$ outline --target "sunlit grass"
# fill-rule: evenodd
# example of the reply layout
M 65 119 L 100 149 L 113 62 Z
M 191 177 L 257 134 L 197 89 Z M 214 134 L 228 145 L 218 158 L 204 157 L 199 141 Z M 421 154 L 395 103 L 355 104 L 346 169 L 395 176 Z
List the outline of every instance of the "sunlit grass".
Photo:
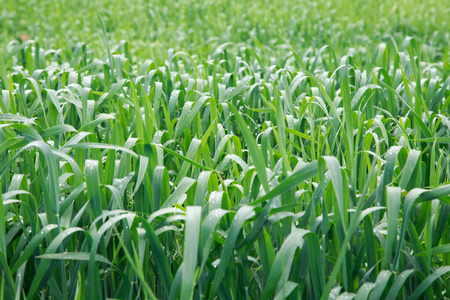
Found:
M 183 52 L 161 52 L 156 61 L 135 56 L 139 53 L 153 53 L 156 48 L 143 49 L 107 39 L 115 23 L 110 14 L 93 48 L 105 47 L 101 54 L 94 54 L 84 42 L 71 48 L 57 43 L 64 50 L 51 50 L 32 40 L 10 42 L 0 57 L 0 295 L 6 299 L 424 299 L 449 297 L 450 248 L 449 221 L 450 66 L 444 43 L 449 37 L 439 31 L 426 44 L 399 31 L 384 41 L 375 37 L 380 28 L 367 32 L 366 38 L 375 38 L 365 47 L 354 47 L 359 35 L 347 32 L 346 22 L 330 22 L 343 36 L 326 46 L 327 41 L 310 39 L 309 46 L 298 48 L 281 40 L 272 44 L 270 31 L 258 45 L 238 40 L 220 45 L 220 18 L 210 29 L 219 40 L 192 45 L 211 33 L 198 32 L 197 38 L 181 43 L 164 40 L 164 47 L 184 48 Z M 407 6 L 400 2 L 392 14 L 403 14 Z M 198 13 L 198 7 L 179 2 L 183 9 Z M 81 33 L 66 41 L 70 43 L 89 34 Z M 286 19 L 287 7 L 276 12 Z M 241 9 L 230 7 L 231 18 Z M 439 16 L 441 10 L 425 10 Z M 245 35 L 252 31 L 243 26 Z

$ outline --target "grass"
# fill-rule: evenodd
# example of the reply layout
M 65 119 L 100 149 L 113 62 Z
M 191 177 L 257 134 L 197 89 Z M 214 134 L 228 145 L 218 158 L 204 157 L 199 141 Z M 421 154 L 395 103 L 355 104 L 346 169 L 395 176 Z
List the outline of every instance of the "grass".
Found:
M 127 49 L 136 64 L 150 58 L 163 65 L 169 50 L 182 51 L 205 60 L 221 45 L 230 41 L 240 47 L 252 46 L 259 56 L 283 60 L 286 56 L 287 42 L 302 53 L 318 50 L 325 45 L 330 45 L 340 55 L 345 55 L 350 47 L 358 51 L 360 47 L 375 48 L 380 42 L 389 43 L 393 37 L 399 45 L 408 35 L 424 41 L 427 46 L 422 49 L 428 61 L 441 61 L 450 43 L 448 16 L 450 9 L 440 0 L 391 0 L 382 2 L 375 0 L 358 1 L 336 0 L 298 0 L 272 1 L 262 0 L 247 2 L 232 0 L 201 1 L 191 0 L 150 1 L 138 0 L 134 1 L 106 0 L 91 1 L 81 0 L 76 2 L 65 0 L 3 0 L 0 15 L 0 46 L 5 47 L 13 39 L 19 39 L 20 35 L 27 34 L 44 48 L 69 51 L 79 43 L 87 44 L 97 57 L 107 54 L 96 12 L 103 14 L 109 39 L 114 46 L 123 47 L 122 40 L 131 43 Z
M 276 7 L 277 2 L 250 4 L 245 11 L 239 1 L 200 4 L 187 1 L 172 2 L 176 10 L 149 2 L 136 7 L 122 2 L 100 5 L 100 16 L 90 2 L 80 9 L 57 2 L 51 11 L 47 0 L 34 7 L 37 11 L 28 21 L 14 16 L 29 13 L 32 6 L 8 1 L 1 14 L 4 37 L 11 39 L 15 33 L 28 32 L 36 41 L 15 41 L 3 46 L 0 69 L 0 299 L 422 299 L 449 298 L 450 288 L 450 187 L 449 138 L 450 69 L 444 20 L 446 10 L 432 1 L 410 4 L 402 1 L 379 5 L 373 1 L 359 2 L 361 10 L 347 0 L 341 3 L 350 10 L 333 10 L 329 2 L 315 2 L 301 14 L 303 3 Z M 189 30 L 198 19 L 185 18 L 195 14 L 218 15 L 196 31 Z M 73 20 L 95 25 L 75 31 Z M 33 20 L 47 29 L 32 27 Z M 262 21 L 275 17 L 274 25 Z M 132 43 L 118 42 L 125 37 Z

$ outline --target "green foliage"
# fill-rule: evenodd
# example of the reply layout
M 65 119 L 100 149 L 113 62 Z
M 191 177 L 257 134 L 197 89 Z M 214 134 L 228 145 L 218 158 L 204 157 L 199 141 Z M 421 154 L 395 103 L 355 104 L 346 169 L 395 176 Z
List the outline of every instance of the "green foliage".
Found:
M 302 53 L 317 54 L 316 50 L 321 49 L 322 53 L 330 50 L 326 45 L 332 46 L 338 55 L 345 55 L 348 50 L 359 51 L 361 46 L 379 52 L 379 58 L 360 56 L 363 60 L 368 59 L 384 68 L 395 53 L 394 48 L 388 47 L 389 55 L 385 56 L 385 46 L 376 47 L 381 43 L 390 43 L 392 38 L 400 45 L 408 35 L 425 41 L 421 55 L 432 61 L 439 61 L 444 57 L 450 43 L 448 16 L 450 12 L 450 7 L 441 0 L 389 0 L 385 1 L 371 0 L 264 0 L 250 1 L 228 0 L 168 0 L 164 1 L 146 0 L 125 1 L 121 0 L 74 0 L 2 0 L 2 9 L 0 13 L 0 46 L 12 50 L 22 38 L 36 40 L 42 48 L 36 51 L 43 53 L 44 49 L 62 49 L 61 54 L 66 57 L 67 52 L 77 52 L 81 57 L 69 60 L 73 65 L 102 55 L 120 66 L 123 62 L 120 58 L 108 55 L 109 50 L 105 44 L 105 37 L 113 46 L 110 50 L 123 52 L 126 57 L 134 62 L 142 62 L 147 58 L 162 63 L 175 57 L 173 52 L 167 56 L 168 51 L 172 48 L 190 55 L 206 58 L 213 53 L 218 56 L 225 49 L 251 47 L 242 58 L 246 59 L 251 52 L 256 52 L 259 59 L 275 59 L 281 62 L 291 47 Z M 21 60 L 36 67 L 44 65 L 42 60 L 34 61 L 25 53 Z M 104 25 L 98 20 L 98 12 L 103 17 Z M 317 60 L 312 66 L 312 71 L 318 64 Z M 233 43 L 223 47 L 218 47 L 229 42 Z M 87 48 L 84 44 L 89 45 L 92 49 Z M 326 61 L 333 64 L 337 61 Z
M 341 10 L 320 18 L 322 1 L 312 4 L 310 19 L 303 15 L 289 28 L 289 5 L 274 9 L 287 40 L 315 33 L 317 38 L 308 37 L 310 49 L 296 48 L 280 39 L 284 35 L 259 20 L 268 16 L 272 1 L 255 17 L 256 3 L 245 10 L 235 1 L 198 6 L 197 2 L 178 1 L 170 12 L 149 2 L 141 5 L 155 9 L 139 12 L 153 14 L 161 21 L 222 8 L 235 21 L 244 10 L 244 21 L 225 32 L 223 15 L 197 32 L 188 31 L 193 19 L 178 20 L 181 32 L 188 34 L 187 40 L 170 40 L 176 33 L 164 28 L 151 35 L 168 33 L 165 46 L 184 48 L 197 55 L 169 50 L 165 61 L 135 61 L 126 42 L 110 48 L 108 35 L 132 28 L 138 20 L 114 17 L 121 6 L 125 15 L 137 12 L 120 1 L 102 23 L 102 15 L 89 11 L 84 22 L 100 22 L 98 39 L 108 45 L 103 61 L 84 44 L 61 50 L 43 50 L 42 45 L 64 46 L 56 42 L 11 42 L 0 56 L 0 295 L 5 299 L 336 299 L 413 299 L 450 297 L 450 246 L 450 187 L 449 182 L 450 90 L 449 63 L 444 46 L 447 35 L 436 32 L 429 43 L 421 44 L 407 36 L 422 19 L 405 23 L 388 23 L 400 26 L 384 44 L 348 49 L 360 39 L 384 40 L 376 35 L 381 29 L 355 25 L 351 19 L 334 23 L 333 18 L 343 15 Z M 383 4 L 367 21 L 389 8 L 395 20 L 405 20 L 407 5 L 401 2 L 393 8 Z M 240 24 L 243 30 L 233 43 L 218 43 L 237 33 Z M 318 35 L 327 27 L 340 32 L 337 36 Z M 363 1 L 362 10 L 373 8 L 373 1 Z M 435 20 L 420 30 L 436 29 Z M 70 38 L 70 44 L 86 34 L 82 32 Z M 9 14 L 2 11 L 3 22 L 10 22 Z M 219 36 L 218 40 L 202 40 L 204 36 Z M 443 13 L 427 6 L 425 12 Z M 123 21 L 131 27 L 119 29 Z M 146 53 L 139 46 L 134 53 Z M 48 18 L 42 14 L 33 18 Z

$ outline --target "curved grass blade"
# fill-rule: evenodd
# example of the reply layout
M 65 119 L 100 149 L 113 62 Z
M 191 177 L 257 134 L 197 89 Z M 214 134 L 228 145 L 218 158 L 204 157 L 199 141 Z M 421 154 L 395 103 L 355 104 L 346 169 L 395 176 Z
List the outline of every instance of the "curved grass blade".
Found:
M 213 299 L 216 295 L 218 290 L 227 266 L 229 261 L 233 254 L 233 248 L 236 242 L 239 233 L 245 221 L 254 216 L 254 212 L 252 207 L 248 206 L 242 206 L 237 212 L 230 227 L 227 238 L 224 245 L 221 256 L 220 261 L 215 274 L 214 275 L 213 285 L 210 292 L 209 299 Z
M 422 295 L 434 281 L 441 277 L 447 273 L 450 272 L 450 266 L 446 266 L 445 267 L 441 267 L 441 268 L 436 270 L 431 274 L 426 277 L 419 286 L 415 289 L 414 293 L 410 295 L 409 299 L 415 300 L 420 298 Z
M 301 229 L 296 229 L 285 239 L 278 253 L 277 254 L 265 286 L 260 299 L 269 299 L 274 292 L 277 285 L 280 280 L 287 283 L 290 272 L 292 264 L 294 254 L 297 248 L 301 248 L 303 244 L 303 237 L 308 231 Z
M 229 106 L 234 115 L 236 122 L 237 122 L 248 148 L 250 156 L 251 156 L 257 172 L 257 174 L 264 189 L 267 194 L 270 189 L 266 171 L 264 159 L 262 154 L 252 134 L 244 120 L 240 115 L 237 109 L 230 103 Z

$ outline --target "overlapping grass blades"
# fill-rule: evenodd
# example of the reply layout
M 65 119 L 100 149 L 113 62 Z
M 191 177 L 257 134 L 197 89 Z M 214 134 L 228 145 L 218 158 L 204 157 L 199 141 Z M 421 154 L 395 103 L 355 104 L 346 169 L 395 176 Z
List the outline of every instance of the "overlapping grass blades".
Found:
M 326 299 L 332 295 L 342 298 L 368 299 L 439 297 L 449 294 L 450 243 L 448 214 L 450 210 L 448 122 L 450 95 L 448 74 L 441 65 L 424 62 L 417 57 L 421 49 L 409 38 L 399 50 L 385 43 L 375 50 L 365 49 L 347 53 L 342 59 L 327 47 L 316 53 L 289 53 L 284 61 L 266 61 L 242 48 L 224 45 L 207 60 L 177 52 L 164 65 L 148 62 L 135 66 L 125 51 L 112 50 L 108 63 L 84 56 L 74 50 L 66 59 L 55 54 L 30 58 L 34 69 L 16 68 L 21 52 L 7 52 L 0 67 L 0 200 L 0 251 L 1 287 L 5 298 L 128 299 L 256 299 Z M 38 43 L 21 44 L 22 51 L 34 53 Z

